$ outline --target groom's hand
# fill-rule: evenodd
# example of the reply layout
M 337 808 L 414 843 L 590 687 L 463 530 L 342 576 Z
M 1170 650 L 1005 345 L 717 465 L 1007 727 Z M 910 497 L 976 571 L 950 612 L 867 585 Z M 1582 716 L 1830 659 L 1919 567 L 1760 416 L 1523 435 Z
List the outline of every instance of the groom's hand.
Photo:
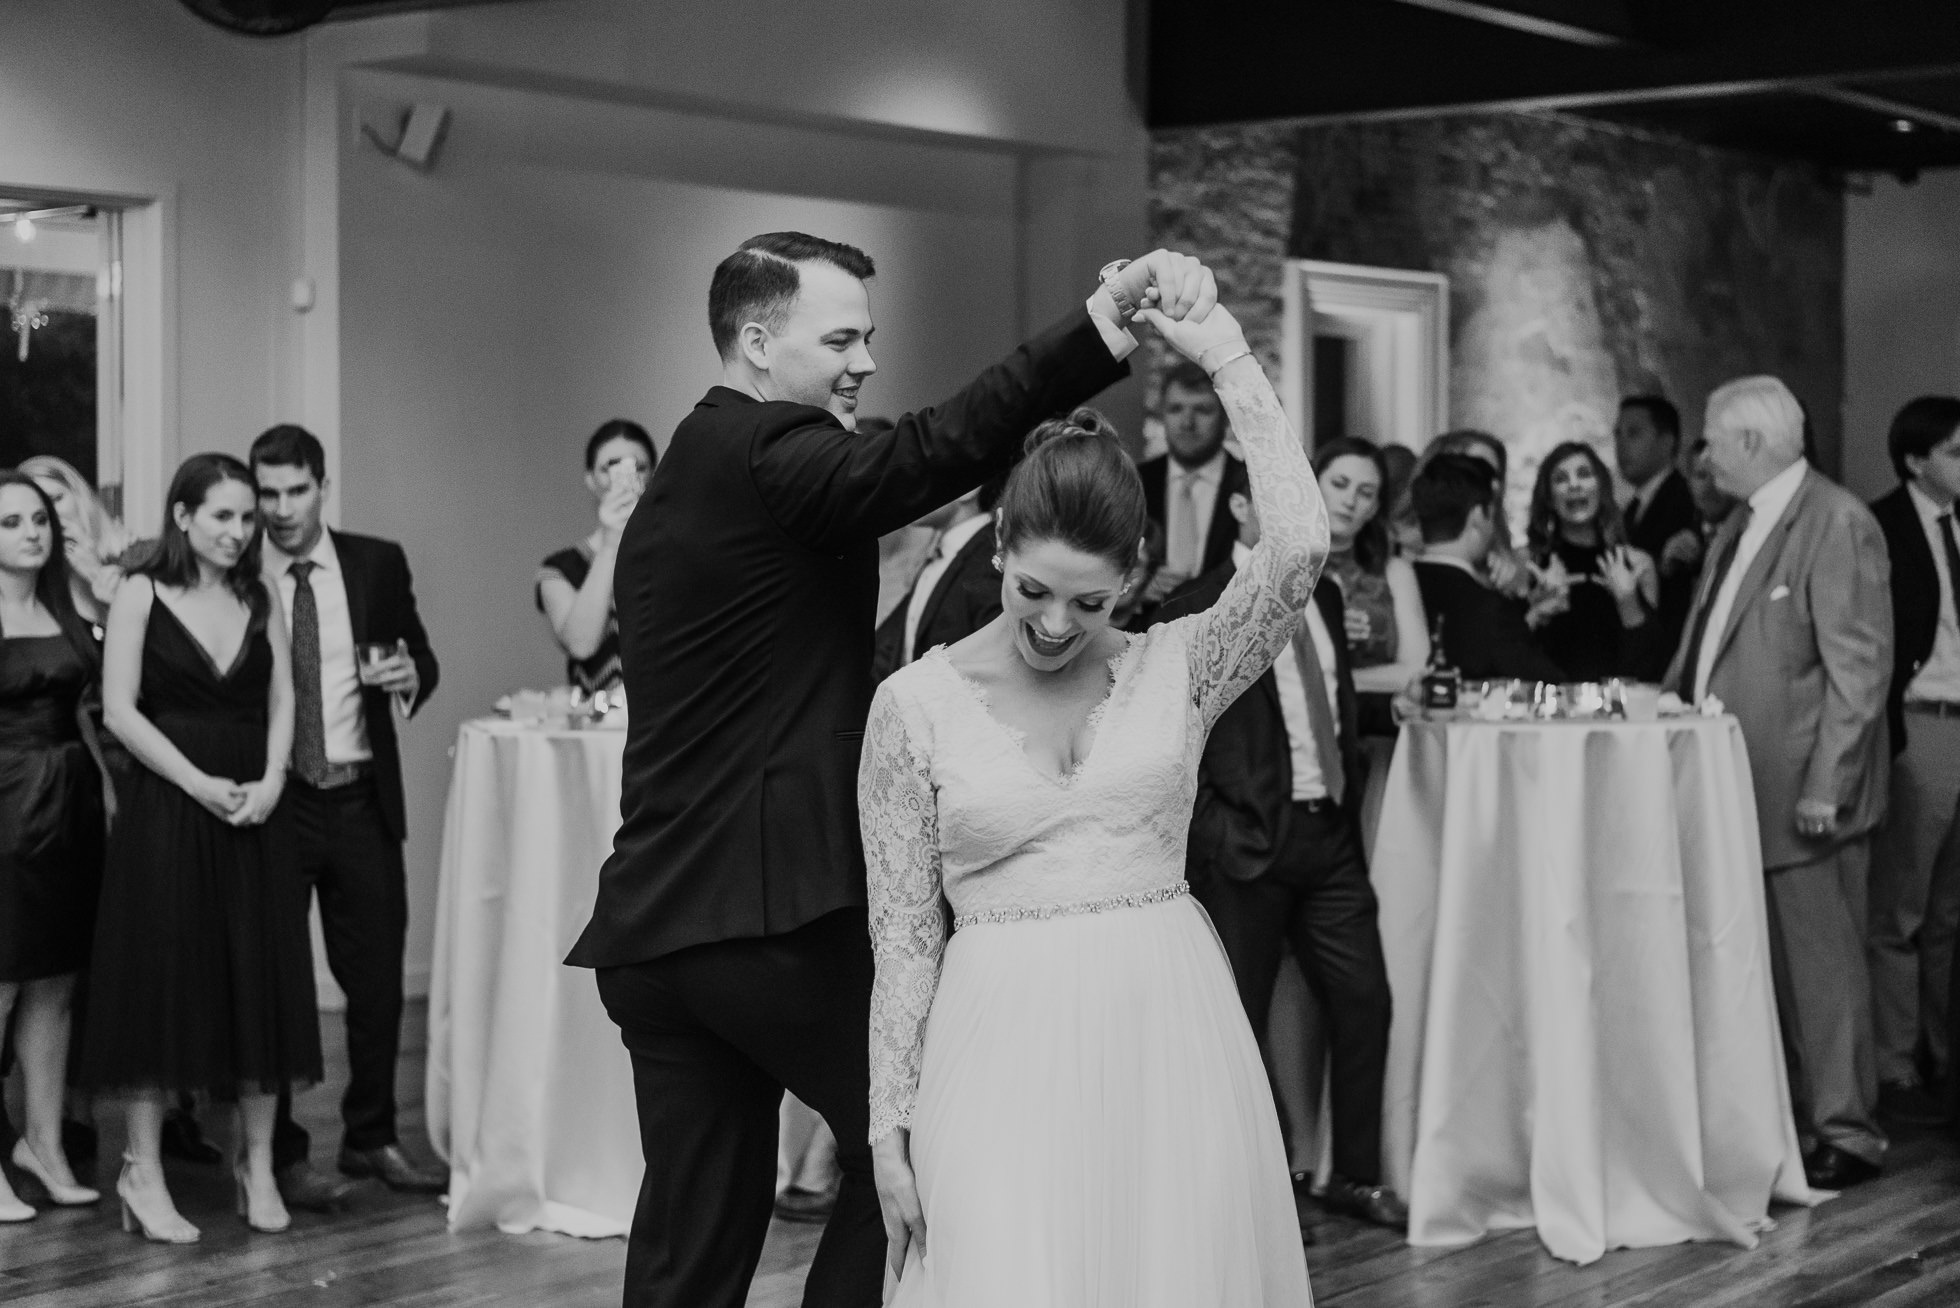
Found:
M 1194 257 L 1160 249 L 1132 261 L 1114 277 L 1134 306 L 1152 308 L 1173 320 L 1203 321 L 1218 299 L 1213 273 Z M 1092 298 L 1092 309 L 1114 323 L 1123 320 L 1115 301 L 1106 287 L 1099 287 Z
M 923 1258 L 925 1250 L 926 1228 L 915 1178 L 909 1159 L 909 1131 L 898 1127 L 873 1145 L 874 1182 L 888 1241 L 888 1261 L 895 1277 L 903 1272 L 909 1244 L 916 1243 Z

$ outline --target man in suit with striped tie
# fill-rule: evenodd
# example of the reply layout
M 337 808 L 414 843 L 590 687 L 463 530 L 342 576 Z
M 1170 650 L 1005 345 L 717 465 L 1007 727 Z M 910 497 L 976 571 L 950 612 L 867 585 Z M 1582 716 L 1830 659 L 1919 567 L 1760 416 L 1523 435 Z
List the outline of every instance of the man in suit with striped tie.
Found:
M 1381 1120 L 1391 1001 L 1358 815 L 1362 790 L 1355 696 L 1346 642 L 1344 603 L 1338 582 L 1323 574 L 1290 649 L 1222 714 L 1205 744 L 1187 854 L 1187 879 L 1217 928 L 1254 1031 L 1264 1035 L 1283 950 L 1290 945 L 1326 1016 L 1329 1036 L 1333 1169 L 1322 1205 L 1392 1229 L 1406 1229 L 1407 1209 L 1381 1179 Z M 1203 611 L 1216 603 L 1260 536 L 1249 495 L 1240 490 L 1225 501 L 1240 534 L 1231 557 L 1169 598 L 1156 615 L 1161 622 Z

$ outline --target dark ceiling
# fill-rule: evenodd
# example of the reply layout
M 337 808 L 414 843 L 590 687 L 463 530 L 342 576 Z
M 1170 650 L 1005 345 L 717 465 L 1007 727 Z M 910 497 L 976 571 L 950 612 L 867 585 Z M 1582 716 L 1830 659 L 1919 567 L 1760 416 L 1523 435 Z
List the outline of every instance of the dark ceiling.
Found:
M 1557 109 L 1648 127 L 1707 143 L 1841 169 L 1912 175 L 1925 168 L 1960 165 L 1960 0 L 1255 0 L 1148 0 L 1147 117 L 1154 128 L 1237 122 L 1366 120 L 1482 109 Z

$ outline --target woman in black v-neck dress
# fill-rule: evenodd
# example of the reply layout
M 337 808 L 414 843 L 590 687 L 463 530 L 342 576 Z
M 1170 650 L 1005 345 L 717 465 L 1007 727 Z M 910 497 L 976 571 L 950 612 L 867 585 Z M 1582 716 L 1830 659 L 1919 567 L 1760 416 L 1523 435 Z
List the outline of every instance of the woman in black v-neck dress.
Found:
M 150 558 L 136 567 L 112 604 L 104 657 L 104 696 L 108 724 L 142 764 L 121 799 L 106 861 L 94 952 L 82 1080 L 93 1089 L 127 1096 L 130 1148 L 118 1186 L 128 1229 L 139 1223 L 149 1239 L 188 1243 L 199 1232 L 178 1214 L 164 1184 L 157 1140 L 167 1095 L 190 1089 L 240 1103 L 245 1149 L 234 1168 L 240 1214 L 257 1230 L 283 1230 L 289 1221 L 272 1176 L 270 1143 L 276 1094 L 282 1087 L 316 1082 L 322 1074 L 303 887 L 280 801 L 292 733 L 292 692 L 284 620 L 259 573 L 255 496 L 247 468 L 227 455 L 196 455 L 173 479 L 164 534 Z M 210 649 L 238 624 L 245 629 L 236 646 Z

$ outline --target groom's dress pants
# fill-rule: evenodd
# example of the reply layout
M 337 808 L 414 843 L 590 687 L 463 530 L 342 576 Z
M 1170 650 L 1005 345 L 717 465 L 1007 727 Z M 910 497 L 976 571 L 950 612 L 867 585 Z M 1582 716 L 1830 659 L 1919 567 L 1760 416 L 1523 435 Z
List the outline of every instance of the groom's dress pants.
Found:
M 1377 924 L 1377 907 L 1356 820 L 1337 806 L 1295 803 L 1279 856 L 1262 876 L 1241 882 L 1215 873 L 1193 889 L 1218 931 L 1254 1032 L 1263 1038 L 1283 949 L 1290 944 L 1328 1024 L 1333 1167 L 1342 1177 L 1370 1186 L 1380 1182 L 1382 1101 L 1392 1004 Z
M 777 1164 L 778 1110 L 785 1087 L 823 1116 L 836 1135 L 842 1188 L 805 1282 L 805 1308 L 876 1308 L 881 1296 L 885 1240 L 868 1147 L 868 1019 L 873 967 L 864 909 L 835 912 L 788 934 L 697 945 L 647 962 L 598 970 L 599 993 L 631 1057 L 646 1170 L 629 1238 L 624 1301 L 628 1308 L 742 1308 L 772 1215 Z

